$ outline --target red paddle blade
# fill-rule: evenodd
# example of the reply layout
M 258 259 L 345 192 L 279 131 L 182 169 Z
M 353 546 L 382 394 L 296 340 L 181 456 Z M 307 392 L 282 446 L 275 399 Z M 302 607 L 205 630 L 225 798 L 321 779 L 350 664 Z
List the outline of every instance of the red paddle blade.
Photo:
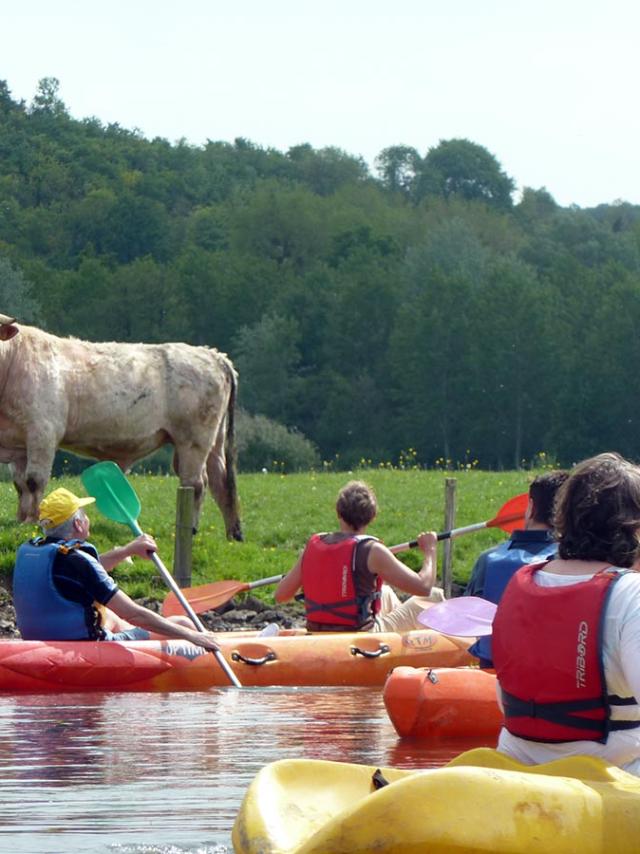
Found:
M 235 594 L 249 589 L 249 583 L 228 580 L 182 589 L 182 593 L 196 613 L 201 613 L 219 607 L 231 599 Z M 162 605 L 161 612 L 164 617 L 184 614 L 184 609 L 173 592 L 167 595 Z
M 508 533 L 510 533 L 517 529 L 522 528 L 522 525 L 528 505 L 529 497 L 528 493 L 524 493 L 512 498 L 504 504 L 495 517 L 486 523 L 486 527 L 498 527 Z

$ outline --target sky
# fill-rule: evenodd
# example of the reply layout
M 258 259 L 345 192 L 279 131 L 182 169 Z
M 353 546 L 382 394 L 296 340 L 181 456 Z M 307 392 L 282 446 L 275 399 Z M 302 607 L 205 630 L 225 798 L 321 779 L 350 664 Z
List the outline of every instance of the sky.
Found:
M 304 142 L 318 148 L 332 145 L 364 158 L 373 170 L 376 155 L 389 145 L 411 145 L 423 156 L 441 140 L 464 137 L 489 149 L 518 187 L 546 188 L 559 204 L 586 207 L 623 200 L 640 205 L 640 111 L 638 107 L 638 41 L 640 34 L 640 4 L 635 0 L 375 0 L 101 0 L 22 0 L 3 6 L 0 22 L 0 74 L 15 99 L 31 103 L 41 77 L 56 77 L 60 82 L 59 94 L 73 118 L 92 117 L 174 142 L 182 138 L 199 147 L 209 139 L 229 141 L 243 136 L 259 146 L 284 150 Z

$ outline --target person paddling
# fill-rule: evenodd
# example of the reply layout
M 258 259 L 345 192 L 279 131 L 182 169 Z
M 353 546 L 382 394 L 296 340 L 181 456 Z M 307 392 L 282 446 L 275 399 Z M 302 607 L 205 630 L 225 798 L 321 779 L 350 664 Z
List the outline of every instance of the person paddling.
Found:
M 561 470 L 552 470 L 536 477 L 529 486 L 529 500 L 524 519 L 524 528 L 515 530 L 506 542 L 481 553 L 475 563 L 464 595 L 480 597 L 497 604 L 513 574 L 521 567 L 535 561 L 544 561 L 555 555 L 557 547 L 552 528 L 552 518 L 555 498 L 559 488 L 568 477 L 568 472 Z M 491 636 L 480 637 L 470 648 L 469 652 L 478 658 L 481 669 L 493 668 Z
M 141 640 L 150 638 L 153 634 L 184 639 L 212 651 L 220 649 L 214 636 L 192 630 L 186 617 L 165 618 L 136 603 L 119 588 L 108 572 L 124 559 L 133 555 L 147 559 L 157 548 L 154 538 L 144 534 L 122 547 L 117 547 L 101 555 L 89 541 L 90 521 L 83 508 L 96 500 L 92 497 L 79 497 L 63 487 L 50 493 L 39 505 L 39 520 L 44 536 L 30 540 L 19 547 L 13 576 L 13 595 L 17 626 L 24 640 Z
M 423 565 L 417 574 L 401 562 L 378 539 L 367 534 L 367 528 L 377 515 L 377 501 L 373 489 L 362 481 L 350 481 L 339 493 L 336 505 L 339 528 L 338 532 L 313 534 L 296 563 L 278 585 L 275 592 L 275 602 L 285 602 L 293 598 L 299 590 L 303 591 L 308 631 L 407 631 L 424 627 L 418 621 L 417 616 L 434 601 L 442 601 L 443 595 L 439 588 L 435 588 L 437 536 L 435 532 L 421 533 L 416 540 L 424 555 Z M 404 603 L 400 602 L 390 585 L 414 595 Z
M 512 577 L 499 603 L 493 626 L 493 656 L 505 718 L 497 749 L 526 764 L 538 764 L 569 755 L 582 754 L 596 755 L 640 777 L 640 666 L 640 574 L 637 570 L 640 538 L 640 468 L 611 451 L 578 463 L 559 490 L 553 519 L 559 556 L 541 564 L 525 566 Z

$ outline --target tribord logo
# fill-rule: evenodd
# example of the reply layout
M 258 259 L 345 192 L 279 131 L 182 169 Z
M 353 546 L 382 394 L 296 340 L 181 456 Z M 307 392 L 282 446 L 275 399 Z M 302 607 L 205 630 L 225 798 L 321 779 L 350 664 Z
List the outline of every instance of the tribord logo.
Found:
M 586 647 L 589 629 L 587 621 L 581 621 L 578 627 L 576 666 L 576 687 L 581 688 L 586 688 L 586 655 L 587 649 Z

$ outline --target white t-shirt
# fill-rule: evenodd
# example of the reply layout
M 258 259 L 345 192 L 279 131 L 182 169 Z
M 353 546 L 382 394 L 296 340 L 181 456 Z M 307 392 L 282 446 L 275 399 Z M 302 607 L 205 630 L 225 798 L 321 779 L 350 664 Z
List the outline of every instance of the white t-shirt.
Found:
M 615 583 L 606 607 L 603 637 L 603 650 L 605 677 L 608 694 L 624 697 L 635 696 L 640 702 L 640 573 L 628 573 Z M 513 735 L 503 728 L 499 736 L 498 750 L 525 764 L 539 764 L 559 758 L 577 754 L 598 756 L 640 777 L 640 726 L 636 729 L 610 732 L 606 744 L 586 740 L 553 744 L 530 741 Z M 568 586 L 589 580 L 592 575 L 562 575 L 540 570 L 533 577 L 538 586 L 549 587 Z M 640 719 L 640 706 L 612 706 L 611 715 L 613 719 Z

